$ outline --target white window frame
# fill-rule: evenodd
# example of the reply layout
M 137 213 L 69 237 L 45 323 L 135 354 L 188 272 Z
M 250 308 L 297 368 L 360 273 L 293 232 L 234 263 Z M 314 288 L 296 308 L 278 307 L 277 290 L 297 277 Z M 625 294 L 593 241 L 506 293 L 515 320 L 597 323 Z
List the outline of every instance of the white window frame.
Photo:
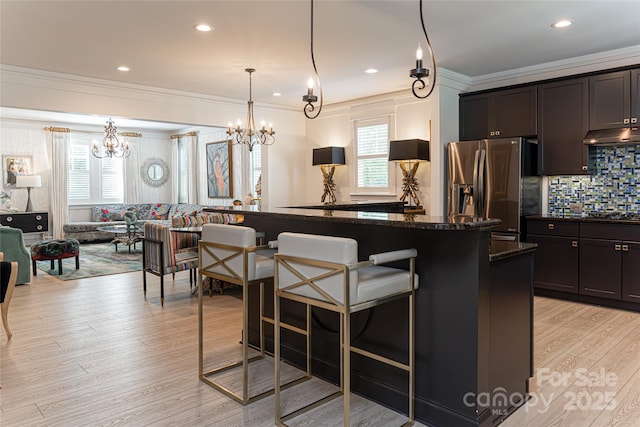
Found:
M 115 163 L 119 169 L 114 175 L 120 186 L 120 194 L 115 197 L 107 198 L 102 196 L 103 190 L 104 176 L 105 172 L 102 167 L 102 161 L 107 159 L 101 159 L 94 157 L 91 153 L 91 149 L 94 142 L 101 143 L 96 138 L 90 139 L 90 137 L 77 136 L 71 138 L 70 146 L 79 145 L 87 147 L 88 170 L 82 175 L 89 180 L 89 198 L 81 198 L 71 199 L 71 191 L 70 184 L 75 172 L 71 170 L 71 162 L 69 162 L 68 179 L 67 184 L 69 187 L 69 197 L 68 206 L 102 204 L 117 204 L 124 203 L 124 163 L 127 159 L 118 158 L 114 158 L 109 161 L 118 162 L 120 163 Z M 70 156 L 71 152 L 67 154 Z
M 366 118 L 353 120 L 352 135 L 352 152 L 353 160 L 352 189 L 351 196 L 382 196 L 387 197 L 392 196 L 396 196 L 395 162 L 388 162 L 389 141 L 394 139 L 395 131 L 395 119 L 394 115 L 385 115 L 376 117 Z M 358 187 L 358 160 L 361 158 L 374 158 L 383 156 L 359 156 L 358 151 L 358 129 L 362 127 L 375 126 L 375 125 L 386 124 L 388 127 L 387 146 L 387 150 L 384 156 L 387 160 L 387 168 L 388 178 L 387 187 Z
M 189 189 L 190 185 L 189 180 L 189 171 L 190 163 L 188 145 L 185 141 L 178 140 L 177 145 L 177 168 L 178 170 L 176 175 L 177 179 L 177 193 L 178 203 L 188 203 L 189 197 Z

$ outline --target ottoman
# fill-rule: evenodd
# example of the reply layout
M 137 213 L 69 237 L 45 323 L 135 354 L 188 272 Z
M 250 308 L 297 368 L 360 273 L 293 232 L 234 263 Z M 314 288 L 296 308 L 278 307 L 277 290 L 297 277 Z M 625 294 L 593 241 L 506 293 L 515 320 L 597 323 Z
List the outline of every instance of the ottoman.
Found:
M 50 260 L 51 264 L 51 269 L 55 269 L 54 261 L 58 259 L 58 267 L 59 275 L 62 275 L 62 259 L 67 258 L 75 257 L 76 267 L 77 271 L 79 268 L 79 261 L 80 245 L 77 239 L 68 238 L 66 239 L 48 240 L 42 241 L 32 244 L 30 248 L 32 261 L 33 275 L 37 275 L 36 261 L 46 260 Z

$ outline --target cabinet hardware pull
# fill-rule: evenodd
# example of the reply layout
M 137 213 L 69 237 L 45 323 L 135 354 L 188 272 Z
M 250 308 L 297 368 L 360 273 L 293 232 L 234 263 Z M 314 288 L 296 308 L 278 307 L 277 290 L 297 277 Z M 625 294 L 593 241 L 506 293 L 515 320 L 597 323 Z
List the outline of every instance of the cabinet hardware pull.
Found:
M 42 230 L 43 226 L 42 228 L 42 225 L 37 225 L 37 229 L 40 230 Z
M 41 220 L 42 218 L 42 216 L 40 215 L 38 215 L 34 218 L 37 220 Z
M 629 124 L 630 122 L 629 118 L 625 118 L 624 120 L 623 118 L 623 123 L 625 124 Z
M 621 249 L 621 245 L 617 244 L 614 247 L 615 251 L 620 251 Z
M 490 134 L 490 136 L 495 136 L 495 132 L 493 131 L 491 131 Z
M 578 247 L 578 242 L 576 241 L 572 241 L 571 244 L 572 247 Z
M 628 252 L 629 250 L 629 249 L 628 245 L 622 245 L 622 251 Z
M 631 123 L 635 123 L 634 124 L 638 122 L 638 119 L 634 117 L 635 118 L 631 118 Z
M 499 136 L 500 135 L 500 131 L 499 130 L 495 132 L 496 136 Z
M 588 170 L 588 166 L 584 165 L 583 164 L 582 169 L 583 171 L 587 171 Z
M 554 224 L 548 224 L 548 229 L 550 230 L 554 230 L 555 226 Z
M 7 222 L 10 222 L 14 219 L 10 216 L 8 217 L 7 218 Z

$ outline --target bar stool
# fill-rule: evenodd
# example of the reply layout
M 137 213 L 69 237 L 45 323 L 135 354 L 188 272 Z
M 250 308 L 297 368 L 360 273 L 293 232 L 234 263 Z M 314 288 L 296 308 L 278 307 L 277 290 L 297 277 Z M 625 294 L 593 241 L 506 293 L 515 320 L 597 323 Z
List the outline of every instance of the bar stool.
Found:
M 278 238 L 278 252 L 275 256 L 275 320 L 275 401 L 276 409 L 275 424 L 283 427 L 287 421 L 336 397 L 344 396 L 344 426 L 350 426 L 350 356 L 352 352 L 401 369 L 408 373 L 408 421 L 402 425 L 414 425 L 414 369 L 415 363 L 414 310 L 415 290 L 418 286 L 418 278 L 415 274 L 415 258 L 418 252 L 413 248 L 371 255 L 368 261 L 358 262 L 358 245 L 354 239 L 295 233 L 281 233 Z M 311 349 L 310 340 L 310 324 L 311 306 L 340 313 L 340 337 L 341 341 L 340 370 L 340 390 L 287 415 L 282 415 L 280 376 L 281 363 L 280 358 L 280 327 L 306 335 L 308 353 Z M 408 297 L 408 363 L 403 363 L 351 345 L 350 314 L 404 297 Z M 306 304 L 306 330 L 281 322 L 280 304 L 282 298 L 296 301 Z M 400 260 L 409 260 L 409 271 L 378 265 Z M 307 354 L 307 364 L 311 362 L 311 355 Z M 306 366 L 310 374 L 311 368 Z
M 202 235 L 199 243 L 198 258 L 200 267 L 198 276 L 199 332 L 199 374 L 200 380 L 222 392 L 244 405 L 273 393 L 273 388 L 252 396 L 249 395 L 249 363 L 265 358 L 264 322 L 274 322 L 264 316 L 264 297 L 263 292 L 264 284 L 273 281 L 274 264 L 273 259 L 275 251 L 267 245 L 256 246 L 256 238 L 261 236 L 254 229 L 244 226 L 220 224 L 203 224 Z M 204 360 L 203 291 L 202 280 L 204 276 L 242 286 L 243 307 L 242 338 L 241 346 L 242 352 L 241 360 L 207 372 L 204 371 Z M 259 355 L 249 358 L 249 300 L 248 295 L 249 285 L 260 284 L 260 332 Z M 242 393 L 235 392 L 214 378 L 218 374 L 240 367 L 242 371 Z

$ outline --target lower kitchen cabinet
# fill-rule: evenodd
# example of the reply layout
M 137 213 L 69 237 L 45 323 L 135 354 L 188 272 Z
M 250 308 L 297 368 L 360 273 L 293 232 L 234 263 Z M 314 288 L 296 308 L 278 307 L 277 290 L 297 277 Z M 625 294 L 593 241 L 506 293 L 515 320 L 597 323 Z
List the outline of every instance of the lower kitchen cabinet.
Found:
M 640 243 L 634 242 L 623 242 L 622 247 L 622 299 L 625 301 L 640 303 Z
M 620 300 L 622 293 L 622 242 L 615 240 L 611 240 L 580 238 L 579 243 L 580 254 L 579 285 L 579 290 L 580 294 L 593 296 L 611 299 Z
M 543 295 L 562 297 L 580 301 L 636 310 L 640 310 L 640 223 L 616 223 L 574 219 L 568 220 L 541 217 L 527 219 L 527 241 L 538 244 L 534 265 L 534 286 Z
M 534 280 L 534 287 L 539 288 L 554 290 L 576 294 L 579 292 L 579 250 L 577 242 L 577 238 L 556 236 L 534 235 L 529 234 L 527 240 L 529 242 L 538 244 L 538 248 L 535 255 Z

